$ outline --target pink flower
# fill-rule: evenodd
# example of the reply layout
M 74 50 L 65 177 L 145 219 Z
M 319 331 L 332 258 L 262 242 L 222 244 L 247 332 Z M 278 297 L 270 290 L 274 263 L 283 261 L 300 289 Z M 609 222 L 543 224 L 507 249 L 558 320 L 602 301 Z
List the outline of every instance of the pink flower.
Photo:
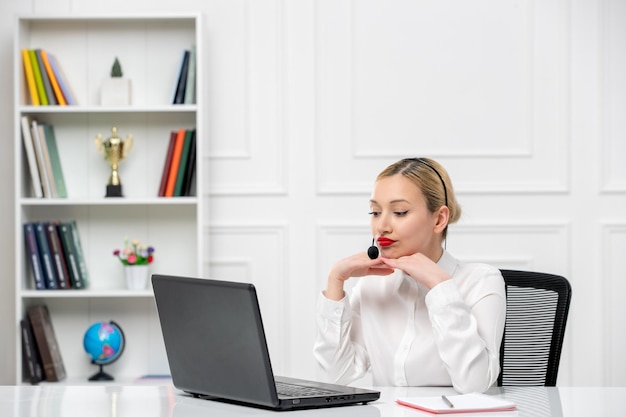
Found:
M 117 249 L 113 251 L 113 255 L 117 257 L 125 265 L 146 265 L 152 263 L 154 260 L 154 247 L 150 246 L 141 246 L 138 239 L 129 240 L 128 237 L 125 241 L 124 246 L 121 250 Z

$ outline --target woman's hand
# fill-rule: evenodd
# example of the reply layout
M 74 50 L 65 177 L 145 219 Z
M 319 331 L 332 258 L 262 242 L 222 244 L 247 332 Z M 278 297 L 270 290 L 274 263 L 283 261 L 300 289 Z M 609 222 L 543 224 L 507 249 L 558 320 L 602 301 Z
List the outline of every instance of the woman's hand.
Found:
M 429 258 L 421 253 L 416 253 L 409 256 L 404 256 L 396 259 L 384 258 L 378 258 L 388 267 L 401 270 L 418 282 L 424 285 L 430 289 L 439 283 L 444 281 L 450 279 L 450 275 Z
M 395 270 L 383 262 L 382 258 L 370 259 L 366 253 L 361 252 L 336 262 L 331 269 L 329 275 L 326 289 L 324 295 L 328 298 L 334 300 L 341 300 L 344 296 L 343 286 L 345 281 L 352 277 L 359 277 L 371 275 L 379 275 L 383 276 L 392 274 Z

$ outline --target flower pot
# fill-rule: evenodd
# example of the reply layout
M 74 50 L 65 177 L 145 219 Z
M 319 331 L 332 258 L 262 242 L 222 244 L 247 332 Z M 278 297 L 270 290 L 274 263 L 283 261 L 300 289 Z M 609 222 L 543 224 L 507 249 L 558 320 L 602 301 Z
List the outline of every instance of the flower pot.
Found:
M 124 266 L 125 277 L 127 289 L 132 290 L 142 290 L 146 289 L 148 281 L 149 273 L 149 265 L 138 265 L 130 266 Z
M 131 104 L 131 84 L 130 79 L 120 78 L 108 78 L 103 81 L 101 92 L 101 106 L 126 106 Z

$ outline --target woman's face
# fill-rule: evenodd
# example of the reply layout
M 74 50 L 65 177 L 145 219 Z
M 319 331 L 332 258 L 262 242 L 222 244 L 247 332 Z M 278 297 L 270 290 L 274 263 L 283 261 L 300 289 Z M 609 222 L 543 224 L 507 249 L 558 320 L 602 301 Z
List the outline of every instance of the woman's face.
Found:
M 440 233 L 435 233 L 438 216 L 428 210 L 425 199 L 420 189 L 412 182 L 401 174 L 381 178 L 375 183 L 370 202 L 371 220 L 372 233 L 376 240 L 383 256 L 387 258 L 397 258 L 414 254 L 420 252 L 432 258 L 438 258 L 441 253 Z

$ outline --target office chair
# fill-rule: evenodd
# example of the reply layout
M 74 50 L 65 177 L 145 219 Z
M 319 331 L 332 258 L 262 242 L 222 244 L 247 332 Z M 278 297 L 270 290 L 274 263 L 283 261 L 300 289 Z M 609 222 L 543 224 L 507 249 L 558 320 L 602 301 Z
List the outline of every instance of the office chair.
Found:
M 507 303 L 505 328 L 500 353 L 500 374 L 497 382 L 498 386 L 555 386 L 556 382 L 571 297 L 571 286 L 566 278 L 546 273 L 508 270 L 501 270 L 506 286 L 506 299 Z

